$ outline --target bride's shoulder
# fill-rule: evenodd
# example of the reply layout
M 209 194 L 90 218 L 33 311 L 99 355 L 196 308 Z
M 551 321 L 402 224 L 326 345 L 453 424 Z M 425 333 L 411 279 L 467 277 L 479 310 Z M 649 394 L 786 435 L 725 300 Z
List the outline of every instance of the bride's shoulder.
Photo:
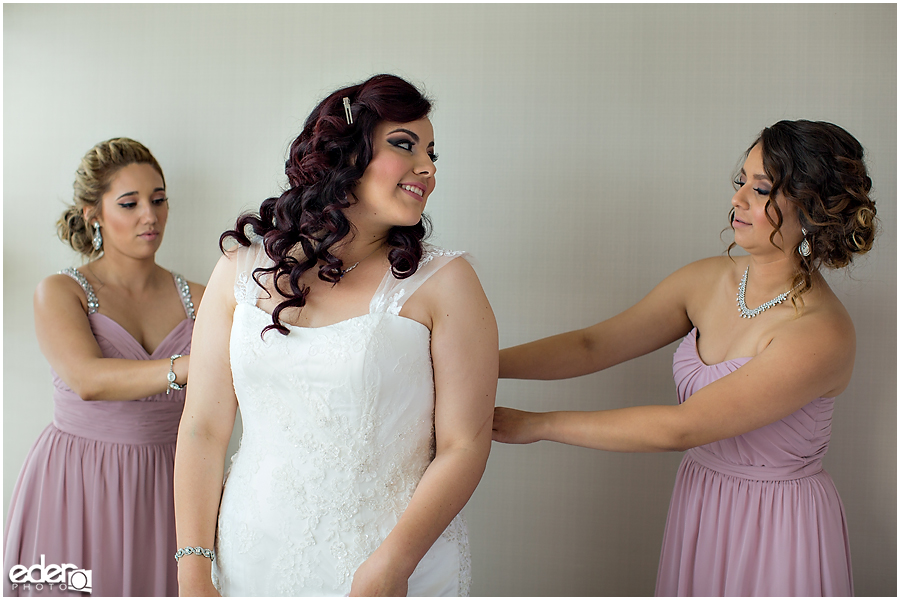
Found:
M 419 262 L 419 266 L 421 267 L 437 259 L 444 259 L 438 261 L 445 264 L 458 257 L 464 257 L 471 262 L 472 259 L 468 252 L 459 250 L 451 250 L 425 243 L 423 243 L 423 249 L 422 256 Z
M 479 279 L 470 261 L 470 255 L 465 252 L 440 249 L 430 249 L 423 256 L 419 269 L 414 276 L 418 281 L 408 286 L 408 290 L 415 293 L 406 304 L 405 315 L 422 323 L 434 333 L 434 325 L 439 322 L 468 323 L 472 320 L 482 322 L 493 319 L 489 303 Z
M 465 251 L 457 250 L 451 250 L 431 245 L 423 245 L 423 253 L 418 266 L 416 277 L 421 278 L 423 282 L 427 280 L 434 286 L 435 275 L 440 277 L 435 281 L 440 281 L 446 278 L 458 277 L 463 273 L 470 273 L 474 276 L 475 272 L 474 268 L 476 264 L 471 254 Z
M 234 260 L 249 256 L 256 256 L 259 252 L 263 250 L 263 238 L 260 236 L 253 236 L 249 238 L 249 244 L 246 245 L 234 239 L 229 239 L 224 242 L 222 249 L 224 256 L 230 260 Z
M 438 295 L 447 294 L 457 294 L 474 289 L 481 289 L 481 285 L 478 279 L 475 268 L 475 262 L 471 254 L 465 251 L 451 250 L 431 246 L 426 249 L 420 262 L 417 274 L 422 277 L 427 286 L 423 285 L 430 292 Z

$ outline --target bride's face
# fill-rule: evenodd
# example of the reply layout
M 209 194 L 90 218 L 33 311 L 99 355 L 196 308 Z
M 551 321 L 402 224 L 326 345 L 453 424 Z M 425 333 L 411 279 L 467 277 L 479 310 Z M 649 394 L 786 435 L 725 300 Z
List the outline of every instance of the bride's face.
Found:
M 396 226 L 412 226 L 419 222 L 428 199 L 435 186 L 436 158 L 434 151 L 434 134 L 431 122 L 427 118 L 407 123 L 383 122 L 376 126 L 373 136 L 373 156 L 359 182 L 351 192 L 357 201 L 346 211 L 348 217 L 359 227 L 359 218 L 388 228 Z

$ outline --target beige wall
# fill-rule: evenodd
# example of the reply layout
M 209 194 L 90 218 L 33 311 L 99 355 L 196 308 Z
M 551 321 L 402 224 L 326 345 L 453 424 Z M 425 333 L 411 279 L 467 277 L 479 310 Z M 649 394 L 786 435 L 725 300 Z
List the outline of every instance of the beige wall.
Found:
M 4 510 L 28 448 L 53 415 L 48 367 L 34 342 L 31 294 L 40 278 L 79 261 L 54 236 L 54 222 L 71 196 L 72 175 L 82 154 L 97 141 L 120 135 L 135 137 L 151 147 L 166 171 L 172 209 L 159 263 L 205 282 L 217 258 L 216 239 L 242 209 L 252 208 L 282 185 L 285 150 L 314 104 L 328 91 L 378 72 L 393 72 L 424 84 L 437 101 L 434 123 L 440 159 L 437 190 L 429 204 L 438 244 L 471 251 L 481 262 L 479 274 L 497 314 L 503 346 L 593 323 L 631 305 L 671 271 L 695 259 L 723 252 L 733 167 L 760 128 L 784 118 L 829 119 L 849 129 L 867 149 L 883 231 L 874 251 L 849 274 L 830 278 L 856 323 L 859 345 L 854 381 L 836 404 L 831 448 L 826 461 L 846 504 L 858 595 L 896 595 L 896 131 L 896 5 L 875 5 L 44 5 L 6 4 L 4 9 L 4 384 Z M 667 505 L 679 455 L 622 455 L 542 443 L 529 447 L 495 447 L 484 479 L 468 507 L 477 595 L 651 595 Z M 498 402 L 518 407 L 592 409 L 637 403 L 675 403 L 670 347 L 604 373 L 559 383 L 500 382 Z

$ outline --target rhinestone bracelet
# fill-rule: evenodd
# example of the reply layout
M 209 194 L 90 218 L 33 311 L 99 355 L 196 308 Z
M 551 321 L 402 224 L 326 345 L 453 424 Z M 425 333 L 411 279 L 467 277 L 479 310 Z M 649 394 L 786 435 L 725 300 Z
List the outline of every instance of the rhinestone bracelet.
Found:
M 178 550 L 174 556 L 177 563 L 182 556 L 196 554 L 194 555 L 203 556 L 210 559 L 211 561 L 215 561 L 215 552 L 212 550 L 203 548 L 198 546 L 199 547 L 185 547 Z
M 180 354 L 175 354 L 170 357 L 170 368 L 167 377 L 168 386 L 166 392 L 168 396 L 172 390 L 181 390 L 185 388 L 187 384 L 176 384 L 176 375 L 174 372 L 174 362 L 175 360 L 184 356 Z

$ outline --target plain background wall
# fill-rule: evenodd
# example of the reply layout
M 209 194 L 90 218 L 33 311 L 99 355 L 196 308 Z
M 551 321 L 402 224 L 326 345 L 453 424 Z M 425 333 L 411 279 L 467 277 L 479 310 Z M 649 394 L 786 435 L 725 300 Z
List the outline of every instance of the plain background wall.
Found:
M 5 4 L 3 9 L 4 129 L 3 135 L 4 511 L 28 448 L 52 417 L 51 380 L 33 334 L 32 293 L 39 279 L 81 261 L 55 237 L 55 222 L 70 198 L 74 172 L 83 153 L 98 141 L 125 134 L 148 144 L 165 169 L 170 199 L 169 224 L 158 262 L 205 283 L 218 256 L 217 237 L 238 215 L 281 189 L 286 148 L 317 101 L 332 90 L 382 71 L 403 75 L 433 94 L 439 184 L 428 205 L 438 245 L 471 251 L 480 261 L 479 274 L 496 312 L 503 347 L 594 323 L 634 304 L 666 275 L 690 261 L 724 252 L 733 169 L 760 129 L 781 119 L 831 120 L 850 130 L 866 147 L 882 231 L 874 250 L 850 271 L 828 276 L 855 321 L 859 346 L 853 382 L 835 405 L 832 447 L 825 462 L 845 500 L 858 595 L 896 595 L 896 146 L 896 5 L 876 5 L 56 5 Z M 540 443 L 530 447 L 495 447 L 482 483 L 468 505 L 476 595 L 652 595 L 660 542 L 679 454 L 625 455 Z M 500 382 L 497 403 L 529 409 L 590 409 L 676 401 L 670 372 L 673 346 L 603 373 L 563 382 Z

